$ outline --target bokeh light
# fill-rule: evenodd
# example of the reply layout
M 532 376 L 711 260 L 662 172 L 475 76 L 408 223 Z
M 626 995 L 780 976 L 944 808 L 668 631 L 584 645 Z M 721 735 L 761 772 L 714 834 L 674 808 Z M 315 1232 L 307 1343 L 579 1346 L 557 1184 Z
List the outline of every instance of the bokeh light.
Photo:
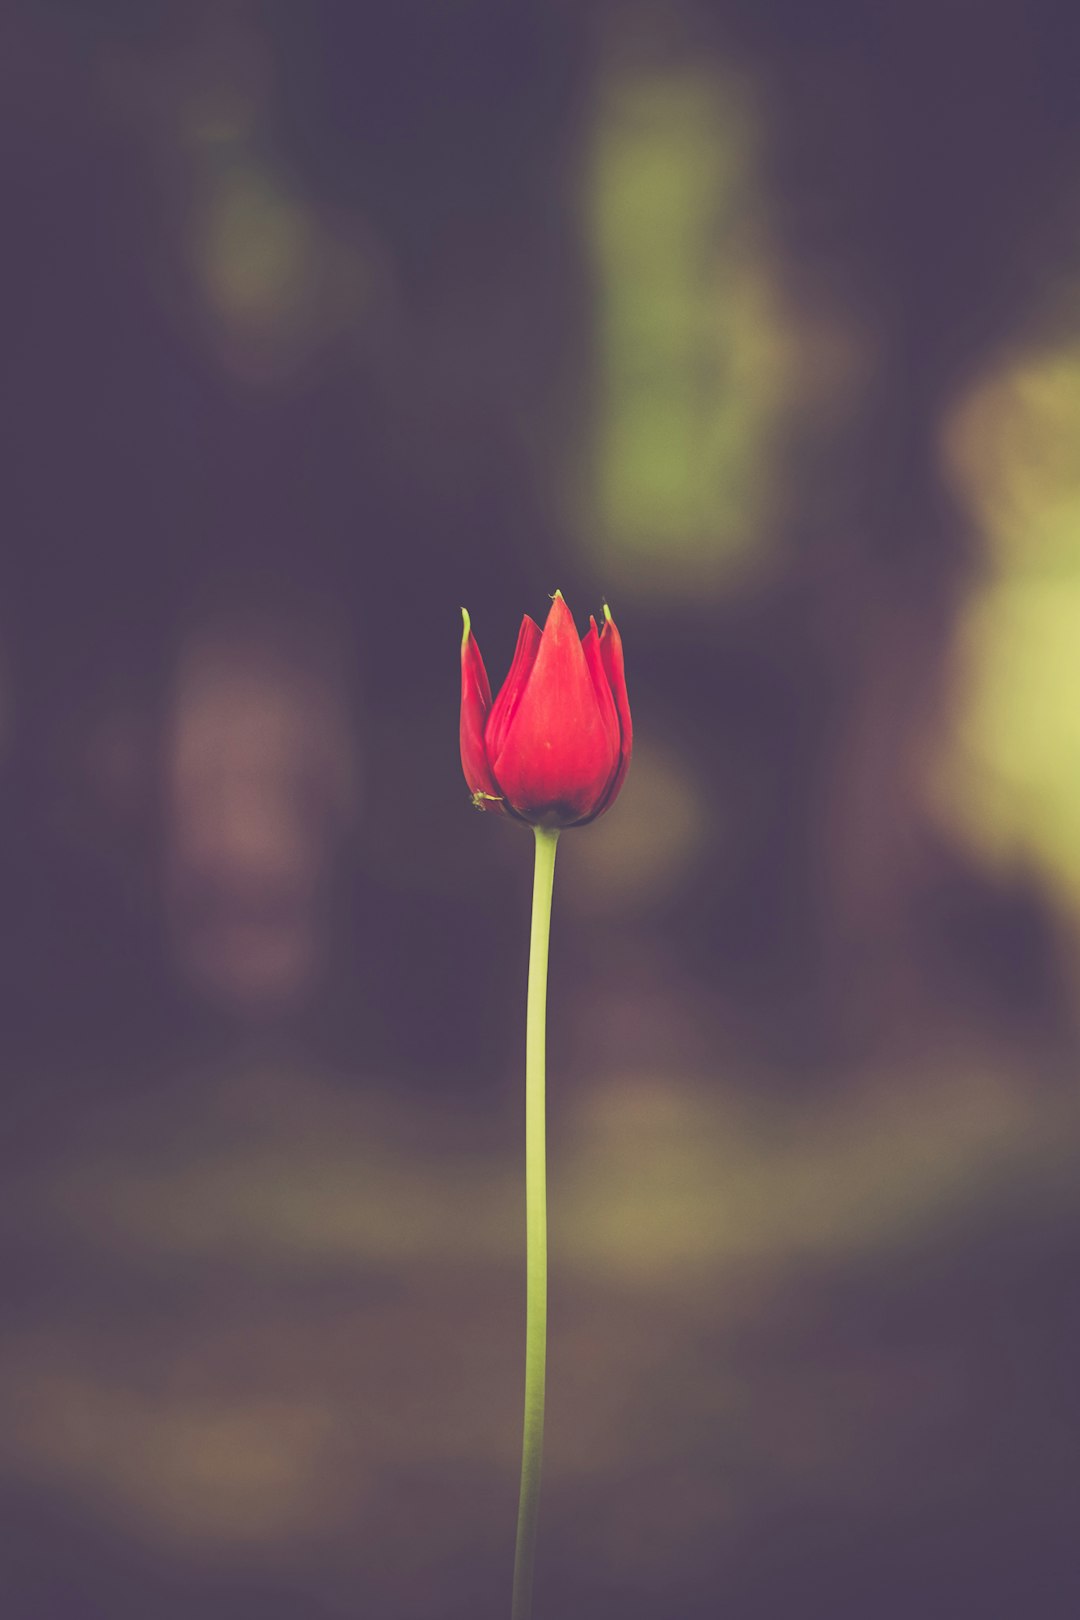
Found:
M 955 486 L 975 514 L 989 546 L 989 573 L 966 609 L 958 638 L 954 736 L 940 766 L 936 787 L 945 813 L 985 856 L 1006 869 L 1026 862 L 1042 870 L 1046 881 L 1067 891 L 1073 904 L 1080 898 L 1080 851 L 1075 834 L 1080 810 L 1080 716 L 1073 696 L 1080 688 L 1080 466 L 1075 451 L 1080 428 L 1080 354 L 1065 347 L 1011 353 L 958 400 L 946 425 L 942 451 Z

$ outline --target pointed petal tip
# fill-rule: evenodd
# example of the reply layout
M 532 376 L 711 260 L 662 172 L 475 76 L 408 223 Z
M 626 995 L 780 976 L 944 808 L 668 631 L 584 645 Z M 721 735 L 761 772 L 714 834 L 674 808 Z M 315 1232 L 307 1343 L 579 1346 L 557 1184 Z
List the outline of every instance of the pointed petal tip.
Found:
M 468 641 L 471 631 L 471 620 L 467 609 L 463 605 L 461 609 L 463 623 L 462 650 L 464 651 Z
M 573 615 L 561 591 L 556 591 L 551 598 L 551 605 L 545 623 L 545 630 L 554 623 L 560 623 L 571 626 L 574 624 Z

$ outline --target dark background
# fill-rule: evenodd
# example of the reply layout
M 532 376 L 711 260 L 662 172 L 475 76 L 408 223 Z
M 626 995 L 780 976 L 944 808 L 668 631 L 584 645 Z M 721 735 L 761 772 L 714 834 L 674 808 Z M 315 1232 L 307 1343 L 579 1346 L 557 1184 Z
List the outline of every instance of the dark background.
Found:
M 464 602 L 497 685 L 524 611 L 540 619 L 559 585 L 582 626 L 606 596 L 623 631 L 638 744 L 619 806 L 560 847 L 551 989 L 552 1341 L 538 1616 L 1067 1616 L 1077 1612 L 1077 921 L 1080 893 L 1080 111 L 1075 7 L 1063 3 L 677 4 L 21 1 L 0 20 L 0 310 L 4 322 L 0 504 L 1 1045 L 4 1059 L 0 1449 L 5 1617 L 480 1618 L 507 1612 L 515 1503 L 523 1320 L 520 1060 L 531 847 L 519 829 L 471 812 L 457 757 L 459 607 Z

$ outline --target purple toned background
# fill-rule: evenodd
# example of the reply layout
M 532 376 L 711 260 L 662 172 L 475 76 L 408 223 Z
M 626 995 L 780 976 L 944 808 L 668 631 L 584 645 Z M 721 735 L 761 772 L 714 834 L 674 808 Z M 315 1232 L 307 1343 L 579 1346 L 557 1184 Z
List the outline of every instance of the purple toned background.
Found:
M 0 1203 L 0 1583 L 9 1620 L 484 1619 L 507 1611 L 515 1503 L 524 1299 L 520 1091 L 530 840 L 470 810 L 456 751 L 460 603 L 498 681 L 521 621 L 560 586 L 582 625 L 606 595 L 622 630 L 640 751 L 617 810 L 560 849 L 551 985 L 552 1345 L 537 1617 L 1007 1616 L 1077 1613 L 1078 1057 L 1073 721 L 1080 520 L 1080 129 L 1074 8 L 1064 4 L 523 3 L 16 2 L 0 21 L 1 314 L 0 649 L 2 1196 Z

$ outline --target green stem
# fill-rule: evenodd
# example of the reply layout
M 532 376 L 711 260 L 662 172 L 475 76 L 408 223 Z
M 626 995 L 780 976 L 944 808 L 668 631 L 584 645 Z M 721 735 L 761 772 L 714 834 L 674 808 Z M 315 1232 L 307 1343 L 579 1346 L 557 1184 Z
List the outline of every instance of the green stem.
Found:
M 526 1185 L 527 1287 L 526 1352 L 523 1448 L 511 1620 L 530 1620 L 543 1443 L 546 1359 L 547 1257 L 545 1089 L 547 972 L 553 878 L 559 830 L 537 826 L 527 1005 L 526 1054 Z

